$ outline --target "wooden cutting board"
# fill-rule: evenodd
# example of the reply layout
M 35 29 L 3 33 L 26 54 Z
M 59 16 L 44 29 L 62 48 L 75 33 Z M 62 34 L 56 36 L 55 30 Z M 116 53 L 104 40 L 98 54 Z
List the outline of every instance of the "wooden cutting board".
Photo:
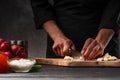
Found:
M 54 65 L 63 66 L 92 66 L 96 67 L 94 66 L 108 67 L 120 67 L 120 59 L 119 59 L 115 61 L 103 61 L 99 62 L 95 60 L 87 61 L 73 61 L 67 60 L 56 58 L 35 58 L 37 63 L 40 64 Z

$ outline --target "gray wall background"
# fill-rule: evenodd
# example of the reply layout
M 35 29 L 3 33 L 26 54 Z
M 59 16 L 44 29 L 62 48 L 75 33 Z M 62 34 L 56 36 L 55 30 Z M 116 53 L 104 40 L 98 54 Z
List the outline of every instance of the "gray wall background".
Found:
M 28 51 L 30 58 L 31 56 L 34 57 L 45 57 L 46 45 L 46 34 L 44 30 L 37 30 L 35 29 L 35 25 L 33 19 L 32 8 L 31 10 L 30 0 L 0 0 L 0 37 L 5 39 L 9 41 L 12 40 L 27 40 L 28 42 Z
M 12 40 L 27 40 L 28 42 L 28 47 L 29 45 L 28 49 L 29 57 L 45 57 L 46 49 L 46 32 L 43 30 L 36 30 L 35 28 L 35 24 L 33 20 L 33 15 L 30 3 L 30 0 L 0 0 L 0 37 L 5 39 L 9 41 Z

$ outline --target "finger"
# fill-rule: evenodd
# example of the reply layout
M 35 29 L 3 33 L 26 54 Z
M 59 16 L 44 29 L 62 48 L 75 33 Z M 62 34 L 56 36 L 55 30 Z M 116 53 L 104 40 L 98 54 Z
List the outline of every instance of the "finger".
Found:
M 63 45 L 58 46 L 60 47 L 60 54 L 63 58 L 64 55 L 63 50 Z
M 97 41 L 95 40 L 93 40 L 91 44 L 90 43 L 86 50 L 84 54 L 83 55 L 87 60 L 88 58 L 88 57 L 95 45 L 96 46 L 97 45 Z
M 92 38 L 88 38 L 85 42 L 85 43 L 81 51 L 81 52 L 83 55 L 85 51 L 89 45 L 93 40 Z
M 89 60 L 94 59 L 98 53 L 98 52 L 100 48 L 100 46 L 98 45 L 96 45 L 91 52 L 88 57 Z
M 53 50 L 57 56 L 60 56 L 61 55 L 60 50 L 58 45 L 53 45 Z
M 96 56 L 95 57 L 95 58 L 100 57 L 103 55 L 104 51 L 101 47 L 99 50 L 100 51 L 98 51 Z
M 103 53 L 102 49 L 99 49 L 97 53 L 96 54 L 93 59 L 94 59 L 102 55 L 103 55 Z
M 73 42 L 72 43 L 70 47 L 72 50 L 76 50 L 76 48 Z
M 63 51 L 64 55 L 68 55 L 70 46 L 70 44 L 65 44 L 63 47 Z
M 54 53 L 58 56 L 57 51 L 57 49 L 55 45 L 54 44 L 52 48 Z
M 58 47 L 56 48 L 57 52 L 57 56 L 61 56 L 60 48 Z
M 68 50 L 67 55 L 70 55 L 71 52 L 70 49 L 72 50 L 76 50 L 75 46 L 73 42 L 71 42 L 71 44 Z
M 54 51 L 57 57 L 58 55 L 59 57 L 59 52 L 58 48 L 55 48 Z

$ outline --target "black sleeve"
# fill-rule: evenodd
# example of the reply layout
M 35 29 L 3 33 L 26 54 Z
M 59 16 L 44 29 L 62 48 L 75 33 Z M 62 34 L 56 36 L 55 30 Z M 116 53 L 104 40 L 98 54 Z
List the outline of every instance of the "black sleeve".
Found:
M 120 0 L 110 0 L 110 1 L 106 7 L 103 13 L 100 25 L 99 29 L 104 28 L 113 29 L 115 32 L 118 31 L 119 27 L 117 21 L 120 10 Z
M 33 11 L 34 19 L 36 26 L 37 29 L 43 28 L 41 27 L 43 24 L 43 23 L 49 20 L 53 20 L 54 18 L 53 14 L 52 7 L 49 3 L 48 0 L 31 0 L 32 9 Z

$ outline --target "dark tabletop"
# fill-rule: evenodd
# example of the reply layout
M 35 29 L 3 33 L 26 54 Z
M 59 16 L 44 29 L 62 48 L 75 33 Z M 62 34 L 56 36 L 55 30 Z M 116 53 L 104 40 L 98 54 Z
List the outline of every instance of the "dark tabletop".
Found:
M 66 67 L 54 66 L 46 65 L 42 65 L 42 68 L 38 71 L 26 73 L 18 73 L 10 72 L 6 74 L 0 74 L 0 80 L 7 80 L 5 79 L 14 80 L 40 80 L 44 79 L 47 80 L 97 80 L 95 79 L 100 80 L 120 80 L 120 68 L 106 67 Z

